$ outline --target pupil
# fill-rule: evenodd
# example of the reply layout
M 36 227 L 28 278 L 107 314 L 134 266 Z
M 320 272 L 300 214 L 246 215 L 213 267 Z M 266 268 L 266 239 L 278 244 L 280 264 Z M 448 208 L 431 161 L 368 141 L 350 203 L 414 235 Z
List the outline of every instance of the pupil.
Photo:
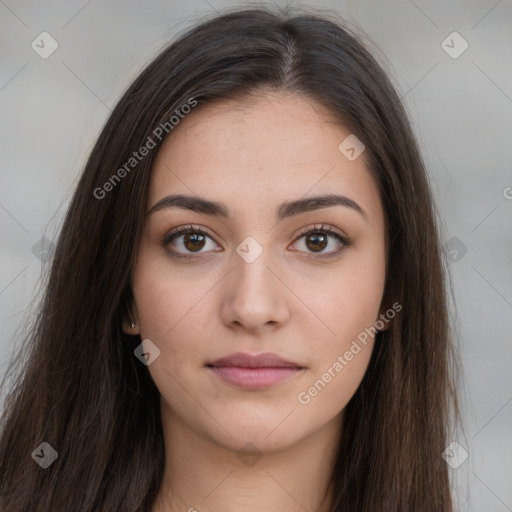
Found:
M 321 250 L 325 248 L 326 244 L 325 243 L 326 236 L 322 234 L 313 234 L 308 237 L 309 240 L 314 240 L 313 245 L 314 243 L 314 247 L 309 247 L 309 243 L 308 242 L 308 247 L 313 250 L 317 250 L 317 249 Z M 318 246 L 319 242 L 317 241 L 321 238 L 324 243 L 320 242 L 320 247 Z
M 189 249 L 201 249 L 202 247 L 201 243 L 205 244 L 204 243 L 204 236 L 199 234 L 185 234 L 185 238 L 184 243 L 188 250 Z M 189 247 L 187 243 L 191 242 L 193 247 Z

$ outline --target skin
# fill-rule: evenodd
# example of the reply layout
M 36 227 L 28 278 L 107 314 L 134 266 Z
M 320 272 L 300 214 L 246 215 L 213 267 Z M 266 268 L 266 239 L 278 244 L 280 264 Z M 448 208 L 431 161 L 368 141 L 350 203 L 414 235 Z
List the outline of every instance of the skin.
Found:
M 326 489 L 341 430 L 342 412 L 361 382 L 368 365 L 374 341 L 370 336 L 367 345 L 306 405 L 298 402 L 298 393 L 308 390 L 366 328 L 374 325 L 386 308 L 382 303 L 386 270 L 385 218 L 377 187 L 362 157 L 350 162 L 337 148 L 351 132 L 331 121 L 319 105 L 296 94 L 270 91 L 243 101 L 224 100 L 198 107 L 177 125 L 160 149 L 151 174 L 148 209 L 170 193 L 194 195 L 225 203 L 233 216 L 224 219 L 172 206 L 147 216 L 132 276 L 134 299 L 130 312 L 136 325 L 133 329 L 127 315 L 122 324 L 125 332 L 154 342 L 161 354 L 147 367 L 160 393 L 166 456 L 164 481 L 153 512 L 188 511 L 328 511 L 328 504 L 321 505 L 322 491 Z M 263 390 L 244 390 L 223 381 L 204 366 L 207 362 L 238 351 L 256 354 L 271 351 L 306 368 L 290 378 Z M 273 213 L 280 202 L 329 193 L 344 194 L 360 205 L 368 220 L 352 208 L 335 205 L 276 221 Z M 351 239 L 353 244 L 335 257 L 321 260 L 310 237 L 299 238 L 301 228 L 316 227 L 324 222 Z M 190 224 L 207 229 L 209 238 L 195 250 L 181 234 L 165 249 L 159 241 L 174 228 Z M 248 264 L 235 250 L 248 235 L 254 238 L 264 251 L 254 262 Z M 237 454 L 246 443 L 253 443 L 260 458 L 244 464 Z M 334 252 L 341 243 L 330 236 L 323 253 Z M 189 261 L 171 258 L 171 249 L 196 258 Z

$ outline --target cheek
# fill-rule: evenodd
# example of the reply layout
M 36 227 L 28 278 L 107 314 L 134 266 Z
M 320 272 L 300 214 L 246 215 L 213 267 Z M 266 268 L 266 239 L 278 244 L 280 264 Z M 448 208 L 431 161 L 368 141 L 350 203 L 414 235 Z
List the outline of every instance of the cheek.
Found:
M 321 322 L 314 322 L 321 327 L 313 334 L 312 330 L 307 331 L 314 342 L 311 348 L 314 359 L 310 379 L 302 389 L 305 394 L 303 401 L 298 396 L 298 402 L 303 405 L 311 405 L 306 409 L 319 414 L 328 405 L 333 411 L 342 409 L 354 394 L 366 371 L 372 354 L 375 331 L 375 323 L 378 318 L 383 291 L 385 274 L 383 262 L 374 256 L 365 261 L 363 257 L 353 264 L 347 265 L 316 286 L 304 295 L 304 302 L 308 304 L 313 311 L 317 312 Z
M 313 430 L 334 420 L 345 408 L 357 390 L 367 369 L 372 350 L 372 343 L 368 343 L 366 347 L 361 347 L 361 351 L 354 355 L 352 360 L 344 363 L 336 360 L 325 366 L 298 392 L 295 401 L 295 408 L 297 412 L 297 418 L 302 418 L 305 426 L 312 424 Z
M 347 266 L 328 277 L 315 281 L 315 286 L 311 286 L 311 281 L 307 286 L 303 285 L 303 292 L 301 296 L 310 309 L 316 313 L 321 325 L 316 338 L 324 340 L 319 347 L 320 351 L 328 354 L 333 352 L 348 349 L 350 342 L 366 329 L 374 325 L 377 319 L 382 298 L 384 282 L 384 274 L 379 265 L 373 267 L 363 266 L 360 271 L 354 266 Z
M 149 339 L 159 347 L 167 365 L 171 363 L 173 367 L 180 368 L 183 363 L 190 359 L 190 354 L 202 354 L 197 345 L 200 338 L 196 333 L 206 333 L 207 318 L 204 313 L 205 307 L 208 303 L 208 296 L 207 291 L 213 286 L 198 279 L 191 279 L 187 274 L 174 269 L 161 258 L 153 256 L 148 252 L 141 251 L 139 264 L 133 278 L 134 292 L 137 303 L 137 310 L 141 326 L 141 339 Z
M 303 417 L 320 424 L 328 422 L 343 410 L 358 388 L 368 367 L 374 344 L 374 329 L 381 299 L 381 287 L 373 280 L 376 276 L 364 278 L 358 275 L 330 280 L 330 286 L 323 300 L 313 295 L 309 296 L 310 303 L 317 301 L 313 308 L 321 312 L 323 323 L 329 327 L 322 330 L 323 334 L 314 336 L 314 343 L 310 350 L 315 358 L 307 379 L 303 382 L 295 398 L 296 403 Z
M 204 292 L 204 284 L 197 276 L 197 271 L 192 270 L 185 264 L 181 265 L 172 261 L 165 251 L 147 236 L 142 244 L 138 254 L 138 261 L 133 275 L 134 293 L 137 299 L 137 310 L 141 318 L 142 324 L 151 329 L 156 329 L 156 333 L 161 336 L 175 325 L 193 306 L 199 302 Z
M 149 263 L 134 279 L 134 292 L 137 299 L 137 308 L 141 325 L 141 339 L 150 339 L 160 349 L 160 355 L 148 368 L 151 377 L 162 396 L 165 404 L 193 423 L 196 416 L 201 414 L 197 410 L 198 402 L 191 397 L 199 394 L 194 391 L 197 385 L 198 368 L 205 354 L 204 345 L 205 335 L 208 331 L 205 310 L 208 297 L 197 279 L 194 285 L 191 280 L 185 281 L 180 277 L 168 275 L 168 269 L 158 270 Z

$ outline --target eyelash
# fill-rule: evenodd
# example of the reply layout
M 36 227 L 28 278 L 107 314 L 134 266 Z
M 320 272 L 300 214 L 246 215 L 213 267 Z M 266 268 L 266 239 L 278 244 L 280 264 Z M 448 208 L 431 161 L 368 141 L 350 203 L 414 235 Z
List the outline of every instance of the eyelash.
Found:
M 333 230 L 330 225 L 321 224 L 318 228 L 316 225 L 312 228 L 306 228 L 299 234 L 294 243 L 310 234 L 323 234 L 331 236 L 338 240 L 341 244 L 339 248 L 327 254 L 317 253 L 308 253 L 319 259 L 323 259 L 335 257 L 352 245 L 352 241 L 347 237 Z M 188 260 L 198 258 L 192 254 L 185 255 L 173 250 L 167 249 L 167 246 L 175 239 L 184 234 L 197 234 L 206 236 L 212 239 L 212 236 L 202 228 L 191 225 L 186 225 L 174 229 L 163 237 L 160 242 L 161 244 L 173 258 L 188 259 Z M 196 253 L 199 255 L 202 253 Z

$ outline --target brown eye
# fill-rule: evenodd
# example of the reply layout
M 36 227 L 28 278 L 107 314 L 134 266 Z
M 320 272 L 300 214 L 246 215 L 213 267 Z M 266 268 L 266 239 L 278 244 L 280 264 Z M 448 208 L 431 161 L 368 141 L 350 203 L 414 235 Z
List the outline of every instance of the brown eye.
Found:
M 302 233 L 297 240 L 298 241 L 304 239 L 305 250 L 299 248 L 300 250 L 309 254 L 315 254 L 321 258 L 325 257 L 326 258 L 337 255 L 350 246 L 352 243 L 348 238 L 328 227 L 321 225 L 321 226 L 310 229 Z M 335 241 L 333 250 L 325 250 L 328 246 L 333 245 L 330 241 L 334 239 Z
M 193 252 L 201 250 L 205 244 L 205 236 L 197 233 L 187 234 L 182 235 L 183 237 L 183 245 L 189 250 Z
M 306 240 L 307 238 L 306 245 L 314 252 L 319 252 L 323 250 L 328 244 L 327 236 L 322 233 L 314 233 L 306 236 Z
M 185 258 L 194 257 L 194 253 L 200 255 L 209 251 L 202 251 L 208 244 L 208 240 L 212 241 L 213 250 L 218 250 L 211 237 L 207 232 L 202 229 L 190 225 L 180 227 L 173 230 L 167 235 L 164 238 L 161 242 L 162 245 L 171 256 L 181 258 Z

